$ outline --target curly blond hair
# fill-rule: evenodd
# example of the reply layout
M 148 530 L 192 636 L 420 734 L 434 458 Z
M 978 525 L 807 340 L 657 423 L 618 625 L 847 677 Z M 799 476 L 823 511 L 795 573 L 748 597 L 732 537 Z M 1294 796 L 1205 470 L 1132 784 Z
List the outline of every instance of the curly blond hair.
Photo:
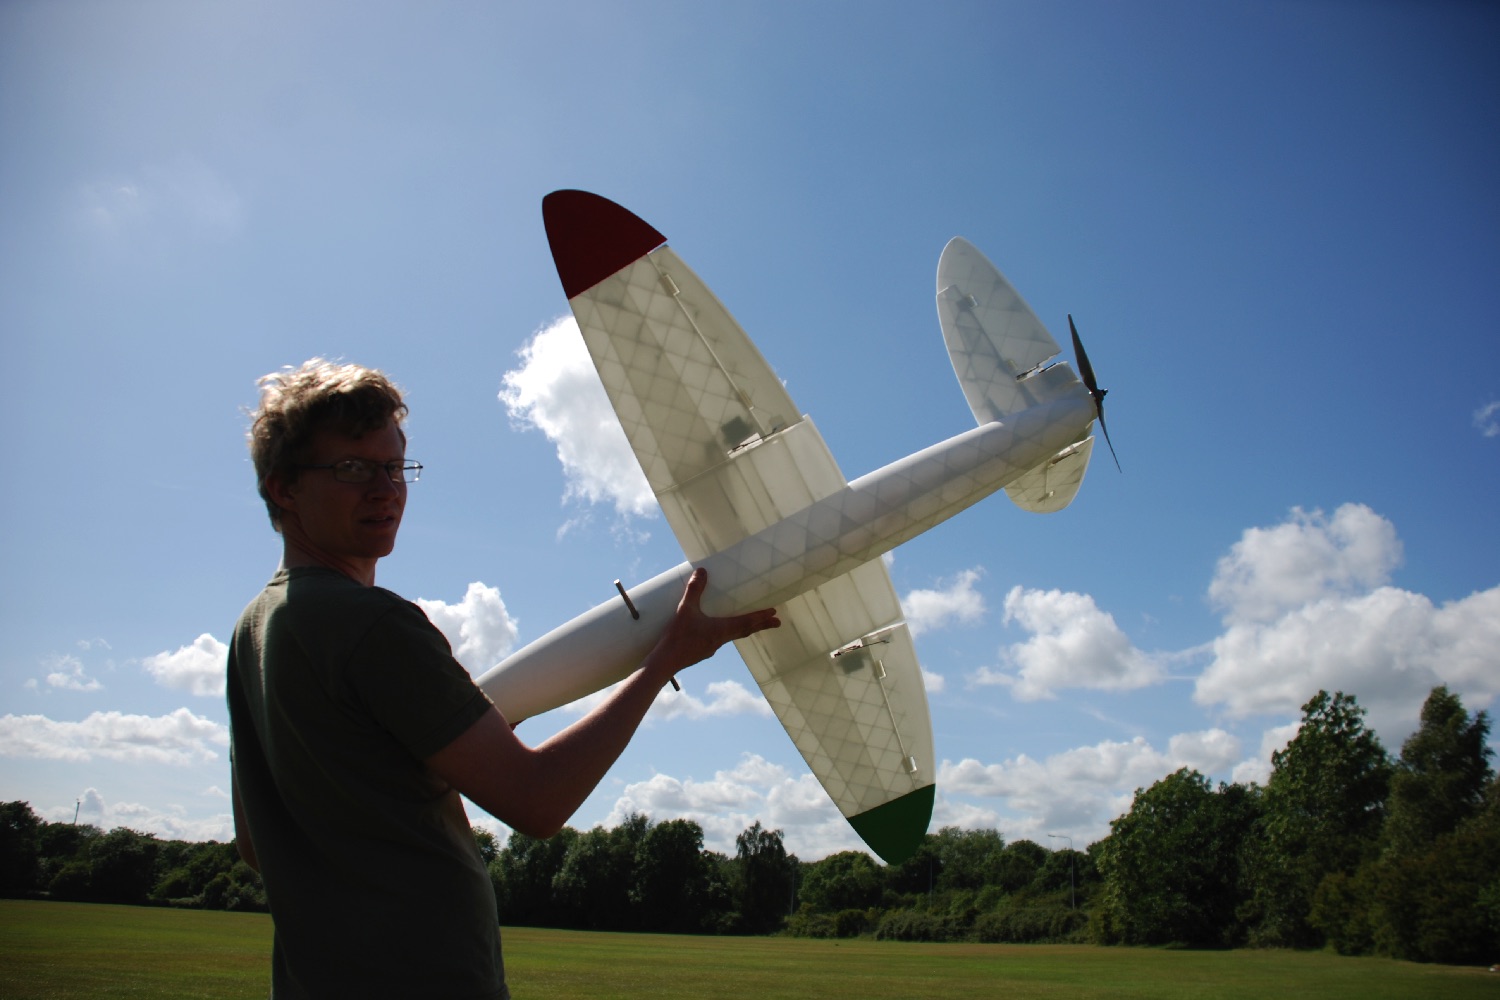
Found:
M 248 438 L 260 496 L 265 501 L 273 528 L 280 532 L 280 508 L 272 501 L 267 488 L 267 479 L 274 474 L 287 483 L 296 482 L 299 462 L 313 435 L 327 426 L 356 439 L 393 421 L 399 426 L 409 411 L 399 388 L 379 370 L 353 364 L 340 364 L 313 357 L 297 368 L 287 367 L 257 379 L 260 395 L 259 407 L 252 412 Z

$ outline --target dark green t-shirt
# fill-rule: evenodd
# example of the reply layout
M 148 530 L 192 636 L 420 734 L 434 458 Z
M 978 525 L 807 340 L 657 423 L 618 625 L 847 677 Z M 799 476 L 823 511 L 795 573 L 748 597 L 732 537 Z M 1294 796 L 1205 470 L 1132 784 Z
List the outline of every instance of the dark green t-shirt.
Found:
M 228 688 L 233 765 L 275 923 L 273 997 L 346 997 L 505 998 L 506 992 L 494 895 L 457 792 L 427 769 L 422 760 L 448 744 L 488 711 L 491 703 L 452 656 L 449 644 L 416 605 L 378 587 L 366 587 L 330 569 L 280 570 L 240 617 L 228 655 Z

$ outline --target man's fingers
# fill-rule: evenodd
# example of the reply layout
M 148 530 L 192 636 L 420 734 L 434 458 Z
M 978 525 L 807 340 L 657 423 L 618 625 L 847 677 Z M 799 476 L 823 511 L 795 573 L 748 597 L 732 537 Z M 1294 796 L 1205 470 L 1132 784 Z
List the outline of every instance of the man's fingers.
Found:
M 697 609 L 707 585 L 708 575 L 706 570 L 702 568 L 695 568 L 691 574 L 687 582 L 681 602 L 681 606 Z

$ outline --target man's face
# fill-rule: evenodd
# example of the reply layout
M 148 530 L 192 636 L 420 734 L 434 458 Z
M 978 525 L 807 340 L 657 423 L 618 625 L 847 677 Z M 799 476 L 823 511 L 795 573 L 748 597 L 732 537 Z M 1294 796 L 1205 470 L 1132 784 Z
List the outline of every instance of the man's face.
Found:
M 366 571 L 372 580 L 375 562 L 393 550 L 407 495 L 407 483 L 392 480 L 383 469 L 376 469 L 370 482 L 358 484 L 339 481 L 330 469 L 303 468 L 294 483 L 282 485 L 276 498 L 283 511 L 283 533 L 288 543 L 296 546 L 318 562 L 360 578 Z M 328 427 L 315 433 L 302 460 L 305 466 L 329 465 L 348 459 L 362 459 L 379 464 L 402 461 L 405 455 L 405 440 L 396 422 L 388 422 L 384 427 L 355 439 Z

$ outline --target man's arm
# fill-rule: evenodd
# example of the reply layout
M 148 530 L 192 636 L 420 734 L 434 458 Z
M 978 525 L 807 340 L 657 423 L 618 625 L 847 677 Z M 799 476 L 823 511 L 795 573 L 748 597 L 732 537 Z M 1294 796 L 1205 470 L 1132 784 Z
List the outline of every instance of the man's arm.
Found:
M 773 609 L 724 618 L 708 617 L 698 605 L 707 582 L 707 572 L 699 568 L 692 574 L 671 624 L 636 672 L 616 687 L 609 698 L 580 720 L 534 748 L 521 742 L 499 711 L 493 708 L 451 743 L 426 759 L 429 768 L 477 805 L 520 832 L 542 839 L 557 833 L 597 785 L 627 745 L 661 688 L 679 671 L 709 657 L 724 644 L 780 624 Z

